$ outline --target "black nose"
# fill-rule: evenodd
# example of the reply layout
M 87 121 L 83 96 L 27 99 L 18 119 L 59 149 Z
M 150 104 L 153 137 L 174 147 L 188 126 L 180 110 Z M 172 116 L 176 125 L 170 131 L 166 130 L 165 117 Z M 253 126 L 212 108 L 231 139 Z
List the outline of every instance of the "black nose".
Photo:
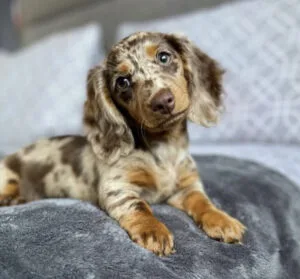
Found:
M 175 106 L 175 100 L 173 94 L 169 91 L 164 89 L 160 91 L 154 97 L 151 102 L 151 107 L 154 112 L 158 112 L 162 114 L 170 114 L 173 110 Z

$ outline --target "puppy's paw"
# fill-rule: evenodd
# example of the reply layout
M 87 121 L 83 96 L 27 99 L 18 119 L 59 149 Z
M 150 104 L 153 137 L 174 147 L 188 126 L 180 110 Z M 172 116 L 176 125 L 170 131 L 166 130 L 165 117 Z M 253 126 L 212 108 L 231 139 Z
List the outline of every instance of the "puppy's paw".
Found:
M 8 196 L 0 195 L 0 206 L 11 206 L 18 205 L 26 203 L 26 201 L 23 197 L 19 196 L 15 197 L 12 196 Z
M 175 252 L 174 247 L 173 235 L 171 233 L 164 224 L 160 222 L 154 218 L 151 218 L 151 220 L 141 220 L 141 222 L 136 224 L 130 229 L 129 233 L 133 241 L 145 248 L 151 251 L 160 256 L 166 256 Z
M 211 238 L 222 241 L 226 243 L 242 243 L 242 238 L 245 232 L 246 227 L 236 219 L 230 216 L 226 213 L 220 210 L 216 209 L 212 209 L 207 212 L 203 214 L 201 222 L 201 225 L 200 225 L 207 235 Z

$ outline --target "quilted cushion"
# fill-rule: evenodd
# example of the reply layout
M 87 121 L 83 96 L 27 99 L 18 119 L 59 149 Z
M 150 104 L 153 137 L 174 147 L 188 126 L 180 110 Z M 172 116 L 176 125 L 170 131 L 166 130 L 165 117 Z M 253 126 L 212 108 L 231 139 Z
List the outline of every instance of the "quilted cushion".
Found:
M 218 126 L 209 129 L 190 126 L 191 140 L 196 142 L 211 141 L 234 142 L 252 141 L 286 143 L 300 143 L 300 39 L 300 2 L 296 0 L 284 0 L 278 1 L 270 0 L 238 1 L 220 6 L 212 10 L 200 11 L 169 19 L 139 24 L 128 23 L 123 25 L 119 30 L 119 39 L 133 32 L 143 30 L 184 33 L 206 52 L 219 61 L 226 70 L 224 83 L 226 96 L 225 100 L 226 110 Z
M 9 153 L 41 137 L 70 133 L 80 133 L 81 129 L 82 108 L 85 96 L 85 82 L 88 69 L 97 62 L 98 54 L 99 28 L 92 24 L 80 28 L 53 35 L 30 47 L 13 54 L 0 51 L 0 82 L 1 86 L 0 103 L 0 153 Z

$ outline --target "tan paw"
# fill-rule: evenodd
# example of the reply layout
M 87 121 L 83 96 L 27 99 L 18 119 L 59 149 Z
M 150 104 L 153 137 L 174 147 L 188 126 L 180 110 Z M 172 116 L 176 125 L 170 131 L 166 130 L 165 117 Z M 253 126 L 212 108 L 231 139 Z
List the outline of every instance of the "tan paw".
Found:
M 133 224 L 135 225 L 130 228 L 129 233 L 133 241 L 145 248 L 151 251 L 160 256 L 166 256 L 170 254 L 175 252 L 174 245 L 173 236 L 164 224 L 153 218 L 153 220 L 144 220 L 139 223 Z
M 205 213 L 204 213 L 201 219 L 201 226 L 208 236 L 214 239 L 222 241 L 228 243 L 241 243 L 244 234 L 246 229 L 246 227 L 236 219 L 228 215 L 228 214 L 217 209 L 212 209 Z
M 0 195 L 0 206 L 10 206 L 22 204 L 26 203 L 26 201 L 23 197 L 19 196 L 15 197 L 10 196 Z

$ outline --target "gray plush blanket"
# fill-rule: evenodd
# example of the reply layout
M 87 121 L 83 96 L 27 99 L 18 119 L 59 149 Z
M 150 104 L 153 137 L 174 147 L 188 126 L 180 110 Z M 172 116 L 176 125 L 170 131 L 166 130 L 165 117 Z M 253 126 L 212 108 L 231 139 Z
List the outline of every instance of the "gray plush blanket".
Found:
M 168 257 L 158 257 L 133 243 L 117 223 L 97 208 L 87 203 L 71 200 L 44 200 L 21 206 L 0 209 L 0 278 L 18 278 L 22 279 L 47 278 L 84 278 L 88 279 L 99 278 L 185 278 L 214 278 L 231 279 L 250 278 L 261 279 L 265 278 L 292 279 L 300 278 L 300 191 L 293 183 L 280 174 L 255 163 L 217 156 L 205 156 L 197 159 L 208 194 L 217 205 L 242 221 L 248 228 L 243 245 L 233 245 L 221 243 L 210 239 L 194 225 L 193 221 L 184 213 L 166 205 L 153 206 L 155 214 L 169 227 L 174 234 L 177 253 Z

